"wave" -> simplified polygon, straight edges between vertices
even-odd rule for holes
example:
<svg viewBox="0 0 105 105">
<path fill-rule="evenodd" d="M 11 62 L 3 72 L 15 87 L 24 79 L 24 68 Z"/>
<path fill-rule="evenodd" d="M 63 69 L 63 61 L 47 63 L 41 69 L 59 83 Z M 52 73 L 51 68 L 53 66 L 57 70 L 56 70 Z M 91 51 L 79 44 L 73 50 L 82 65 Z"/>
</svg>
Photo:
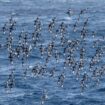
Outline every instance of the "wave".
<svg viewBox="0 0 105 105">
<path fill-rule="evenodd" d="M 11 2 L 11 0 L 0 0 L 0 2 Z"/>
</svg>

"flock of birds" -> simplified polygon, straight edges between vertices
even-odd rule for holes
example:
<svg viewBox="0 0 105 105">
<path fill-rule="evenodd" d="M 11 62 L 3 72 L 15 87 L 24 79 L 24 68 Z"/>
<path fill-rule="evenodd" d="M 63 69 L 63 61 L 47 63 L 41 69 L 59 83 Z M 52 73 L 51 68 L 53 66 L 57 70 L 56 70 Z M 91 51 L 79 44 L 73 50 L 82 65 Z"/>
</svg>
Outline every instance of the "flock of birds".
<svg viewBox="0 0 105 105">
<path fill-rule="evenodd" d="M 4 45 L 2 42 L 0 45 L 1 52 L 4 47 L 8 55 L 8 61 L 11 68 L 9 69 L 9 73 L 10 73 L 4 84 L 6 91 L 10 91 L 14 88 L 16 83 L 15 78 L 15 73 L 17 69 L 15 66 L 15 63 L 19 62 L 22 68 L 21 72 L 23 73 L 23 77 L 26 79 L 29 72 L 33 75 L 33 79 L 39 76 L 44 76 L 48 75 L 49 78 L 57 78 L 57 85 L 63 88 L 66 80 L 66 72 L 69 72 L 68 76 L 69 75 L 74 75 L 75 79 L 80 83 L 80 89 L 82 94 L 93 80 L 94 86 L 99 84 L 100 80 L 104 77 L 105 71 L 105 65 L 102 59 L 105 53 L 105 48 L 103 43 L 105 38 L 102 35 L 102 38 L 99 37 L 93 29 L 92 33 L 89 29 L 88 31 L 89 21 L 89 17 L 85 17 L 84 21 L 80 22 L 87 10 L 88 9 L 82 9 L 79 14 L 73 25 L 69 24 L 64 23 L 66 22 L 57 23 L 57 19 L 56 17 L 52 18 L 50 22 L 48 23 L 46 31 L 47 31 L 47 36 L 48 37 L 44 36 L 43 29 L 43 25 L 39 16 L 34 21 L 33 28 L 32 32 L 26 32 L 24 28 L 19 35 L 14 35 L 16 28 L 17 23 L 13 17 L 13 16 L 3 25 L 2 29 L 3 37 L 5 36 Z M 29 65 L 29 59 L 31 55 L 32 54 L 36 55 L 37 51 L 40 58 L 41 59 L 37 62 L 36 60 L 34 66 Z M 41 98 L 41 104 L 43 105 L 47 99 L 48 98 L 46 89 L 43 89 L 42 95 Z M 67 15 L 71 18 L 72 16 L 72 10 L 68 8 Z M 61 69 L 57 70 L 58 65 L 62 65 Z M 48 65 L 52 62 L 53 62 L 52 67 Z M 56 77 L 56 72 L 58 72 L 58 74 Z M 72 32 L 69 32 L 70 28 Z M 80 24 L 82 24 L 81 26 L 80 28 Z M 44 43 L 46 42 L 47 44 Z M 91 49 L 90 51 L 88 50 Z"/>
</svg>

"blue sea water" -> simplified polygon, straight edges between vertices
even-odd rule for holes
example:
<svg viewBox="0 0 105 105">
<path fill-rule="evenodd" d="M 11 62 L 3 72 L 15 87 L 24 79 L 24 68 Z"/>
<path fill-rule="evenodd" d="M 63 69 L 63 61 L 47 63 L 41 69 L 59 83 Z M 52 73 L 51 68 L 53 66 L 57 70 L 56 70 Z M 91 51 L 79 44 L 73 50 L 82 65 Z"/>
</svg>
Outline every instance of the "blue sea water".
<svg viewBox="0 0 105 105">
<path fill-rule="evenodd" d="M 10 72 L 9 71 L 10 66 L 7 58 L 7 54 L 6 49 L 0 49 L 0 105 L 40 105 L 40 99 L 42 92 L 43 89 L 46 88 L 48 92 L 48 98 L 45 103 L 45 105 L 105 105 L 105 78 L 103 77 L 100 81 L 100 85 L 95 87 L 91 86 L 89 86 L 89 88 L 85 90 L 85 92 L 81 95 L 79 82 L 75 79 L 75 76 L 68 71 L 66 73 L 66 77 L 63 88 L 57 86 L 57 78 L 49 78 L 49 76 L 38 77 L 34 77 L 29 73 L 26 78 L 25 80 L 21 72 L 22 70 L 20 63 L 16 63 L 15 65 L 16 69 L 15 78 L 16 83 L 14 88 L 12 89 L 10 93 L 7 94 L 4 88 L 4 84 Z M 105 0 L 0 0 L 0 27 L 2 27 L 5 22 L 10 18 L 11 14 L 14 14 L 14 19 L 16 20 L 17 24 L 17 29 L 15 34 L 14 35 L 15 38 L 23 28 L 24 27 L 26 31 L 30 32 L 34 29 L 32 27 L 34 19 L 38 16 L 39 16 L 43 24 L 44 29 L 41 31 L 43 31 L 42 38 L 45 46 L 49 41 L 49 33 L 45 31 L 47 28 L 46 26 L 51 19 L 51 18 L 56 17 L 58 23 L 65 22 L 66 24 L 70 24 L 72 25 L 76 20 L 79 13 L 81 9 L 88 8 L 88 10 L 85 14 L 83 18 L 85 20 L 88 16 L 89 18 L 89 24 L 88 29 L 91 31 L 95 31 L 97 34 L 97 39 L 101 38 L 104 34 L 105 22 Z M 40 56 L 39 52 L 35 50 L 31 54 L 29 60 L 29 65 L 32 66 L 35 64 L 40 61 L 41 63 L 45 62 L 40 58 Z M 87 56 L 91 56 L 94 52 L 91 47 L 91 44 L 93 39 L 89 37 L 88 36 L 87 41 L 89 45 L 88 47 L 87 45 L 87 50 L 90 55 Z M 63 67 L 62 62 L 63 58 L 61 58 L 60 60 L 61 64 L 57 66 L 57 72 L 56 77 L 62 69 Z M 70 8 L 74 11 L 73 12 L 71 19 L 66 13 L 69 7 Z M 4 43 L 4 41 L 5 35 L 4 37 L 1 31 L 0 34 L 0 43 Z M 55 65 L 55 63 L 52 59 L 48 69 L 49 69 Z M 70 38 L 78 38 L 77 36 L 73 35 L 72 31 Z M 104 62 L 104 57 L 103 55 L 102 62 L 103 64 Z M 78 27 L 81 28 L 81 26 Z M 104 41 L 103 44 L 104 46 Z M 15 39 L 16 42 L 16 38 Z"/>
</svg>

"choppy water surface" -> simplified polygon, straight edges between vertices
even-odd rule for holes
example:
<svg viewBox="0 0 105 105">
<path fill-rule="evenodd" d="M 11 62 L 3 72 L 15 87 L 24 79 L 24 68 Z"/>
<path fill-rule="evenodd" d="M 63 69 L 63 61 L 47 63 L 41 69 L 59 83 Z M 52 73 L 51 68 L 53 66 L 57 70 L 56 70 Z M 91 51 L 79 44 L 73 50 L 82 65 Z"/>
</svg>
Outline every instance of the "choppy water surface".
<svg viewBox="0 0 105 105">
<path fill-rule="evenodd" d="M 55 57 L 51 57 L 46 69 L 47 71 L 48 72 L 43 75 L 45 76 L 33 76 L 31 72 L 31 68 L 35 65 L 40 62 L 40 64 L 44 65 L 45 61 L 45 57 L 43 58 L 42 59 L 38 48 L 32 50 L 28 59 L 28 63 L 29 67 L 28 72 L 26 76 L 26 78 L 24 78 L 23 73 L 23 69 L 21 64 L 20 61 L 15 59 L 15 64 L 13 65 L 16 69 L 14 74 L 15 76 L 15 85 L 8 94 L 7 91 L 6 93 L 4 84 L 7 79 L 9 74 L 10 74 L 10 70 L 11 66 L 8 59 L 8 52 L 6 47 L 1 48 L 0 51 L 0 105 L 40 105 L 41 103 L 41 97 L 43 89 L 47 90 L 48 99 L 46 100 L 44 104 L 47 105 L 105 105 L 105 85 L 104 80 L 105 82 L 104 73 L 100 79 L 100 83 L 98 86 L 94 86 L 94 81 L 92 81 L 91 72 L 87 69 L 89 69 L 89 62 L 91 58 L 95 53 L 95 51 L 93 47 L 92 49 L 93 41 L 93 40 L 97 40 L 100 39 L 99 46 L 97 47 L 104 48 L 104 43 L 105 39 L 103 38 L 104 34 L 105 22 L 105 0 L 0 0 L 0 24 L 1 22 L 0 28 L 2 29 L 4 23 L 8 21 L 12 13 L 13 15 L 14 13 L 14 19 L 15 19 L 17 23 L 16 25 L 16 29 L 13 33 L 14 39 L 14 46 L 17 46 L 17 37 L 23 29 L 27 32 L 31 33 L 34 29 L 33 23 L 36 18 L 39 17 L 41 21 L 42 25 L 41 38 L 37 45 L 39 45 L 42 43 L 45 47 L 52 41 L 52 37 L 51 33 L 48 32 L 48 27 L 47 26 L 53 17 L 56 17 L 57 28 L 62 21 L 66 24 L 68 28 L 67 27 L 68 34 L 66 35 L 66 39 L 69 40 L 76 40 L 74 39 L 81 40 L 79 31 L 76 33 L 73 32 L 73 25 L 76 21 L 81 10 L 82 9 L 87 9 L 87 10 L 82 17 L 79 22 L 77 31 L 78 30 L 82 29 L 83 23 L 87 18 L 89 19 L 88 26 L 87 25 L 88 33 L 88 34 L 85 40 L 86 42 L 86 46 L 82 43 L 81 46 L 85 46 L 86 50 L 85 63 L 85 67 L 83 72 L 79 78 L 79 80 L 76 79 L 76 75 L 72 73 L 69 67 L 67 67 L 65 71 L 64 68 L 64 58 L 62 49 L 60 45 L 59 36 L 56 38 L 55 43 L 57 47 L 56 48 L 60 51 L 61 55 L 60 59 L 58 64 L 54 58 Z M 87 85 L 87 87 L 83 93 L 81 95 L 80 81 L 82 78 L 82 76 L 85 71 L 89 75 L 89 79 Z M 58 86 L 57 82 L 58 76 L 64 71 L 65 77 L 64 84 L 63 88 L 59 86 Z M 7 36 L 3 34 L 2 30 L 0 33 L 0 43 L 5 44 L 5 40 Z M 101 66 L 105 64 L 104 58 L 105 54 L 103 54 L 100 61 L 96 66 L 101 68 Z M 49 73 L 50 71 L 53 67 L 55 67 L 56 73 L 55 72 L 55 77 L 50 77 Z M 71 8 L 73 12 L 71 17 L 69 17 L 66 13 L 69 8 Z M 77 51 L 75 55 L 78 62 L 79 56 L 79 51 Z M 96 31 L 96 36 L 94 39 L 92 36 L 92 31 Z M 30 39 L 29 38 L 29 43 L 31 43 Z M 29 34 L 29 37 L 31 37 L 31 34 Z"/>
</svg>

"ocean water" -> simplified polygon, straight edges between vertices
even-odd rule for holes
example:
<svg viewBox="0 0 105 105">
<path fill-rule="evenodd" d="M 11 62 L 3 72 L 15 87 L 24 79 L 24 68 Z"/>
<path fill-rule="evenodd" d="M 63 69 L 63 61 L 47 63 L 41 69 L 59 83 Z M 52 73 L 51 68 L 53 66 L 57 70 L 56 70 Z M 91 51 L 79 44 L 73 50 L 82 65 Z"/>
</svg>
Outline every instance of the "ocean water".
<svg viewBox="0 0 105 105">
<path fill-rule="evenodd" d="M 89 80 L 89 85 L 87 89 L 81 95 L 80 82 L 81 81 L 76 80 L 76 76 L 73 74 L 68 70 L 65 72 L 65 76 L 64 87 L 62 88 L 57 85 L 57 77 L 59 74 L 63 69 L 63 65 L 62 63 L 64 59 L 62 57 L 59 62 L 59 64 L 56 64 L 53 58 L 52 58 L 50 63 L 48 65 L 48 72 L 53 66 L 57 65 L 56 69 L 56 73 L 54 78 L 50 78 L 48 73 L 44 76 L 41 76 L 33 77 L 29 70 L 28 72 L 29 72 L 26 77 L 26 79 L 23 77 L 21 64 L 16 61 L 14 67 L 15 65 L 16 70 L 15 75 L 15 87 L 8 93 L 5 91 L 4 84 L 10 72 L 10 65 L 8 59 L 7 49 L 6 48 L 2 48 L 1 50 L 0 48 L 0 105 L 41 105 L 41 100 L 42 90 L 46 88 L 47 90 L 48 98 L 45 102 L 44 104 L 47 105 L 105 105 L 105 75 L 101 78 L 100 83 L 98 86 L 93 86 L 94 82 L 90 81 Z M 101 42 L 102 42 L 101 46 L 104 46 L 104 39 L 101 37 L 105 35 L 104 33 L 105 23 L 105 0 L 0 0 L 0 29 L 1 29 L 4 23 L 7 22 L 11 15 L 12 14 L 17 23 L 17 28 L 15 34 L 14 32 L 15 43 L 17 40 L 17 36 L 23 29 L 28 32 L 32 32 L 33 28 L 33 21 L 39 16 L 41 21 L 44 28 L 42 30 L 42 37 L 43 41 L 42 41 L 45 46 L 50 42 L 50 37 L 49 39 L 50 34 L 46 31 L 48 23 L 49 23 L 54 16 L 57 20 L 57 24 L 61 23 L 62 21 L 68 25 L 70 25 L 68 31 L 70 31 L 69 39 L 78 39 L 78 35 L 76 35 L 71 31 L 72 27 L 76 20 L 78 16 L 81 9 L 85 9 L 88 8 L 86 13 L 84 14 L 83 19 L 80 20 L 80 22 L 85 21 L 88 16 L 89 20 L 88 28 L 89 32 L 89 37 L 87 37 L 86 41 L 88 44 L 86 51 L 87 49 L 87 56 L 89 56 L 85 59 L 87 60 L 86 65 L 90 57 L 88 57 L 94 55 L 94 50 L 90 47 L 93 45 L 91 45 L 93 40 L 91 36 L 91 31 L 95 31 L 97 34 L 96 40 L 101 38 Z M 44 60 L 40 58 L 40 54 L 39 54 L 38 50 L 34 50 L 29 57 L 29 59 L 28 63 L 31 69 L 31 67 L 32 67 L 39 62 L 44 63 Z M 0 33 L 0 43 L 4 44 L 5 40 L 5 37 L 1 31 Z M 66 13 L 69 8 L 71 8 L 73 12 L 71 17 L 69 17 Z M 100 65 L 105 63 L 104 59 L 105 59 L 104 55 L 101 59 L 101 63 Z M 82 24 L 79 24 L 78 28 L 81 28 Z M 59 47 L 59 43 L 58 41 L 58 45 Z"/>
</svg>

